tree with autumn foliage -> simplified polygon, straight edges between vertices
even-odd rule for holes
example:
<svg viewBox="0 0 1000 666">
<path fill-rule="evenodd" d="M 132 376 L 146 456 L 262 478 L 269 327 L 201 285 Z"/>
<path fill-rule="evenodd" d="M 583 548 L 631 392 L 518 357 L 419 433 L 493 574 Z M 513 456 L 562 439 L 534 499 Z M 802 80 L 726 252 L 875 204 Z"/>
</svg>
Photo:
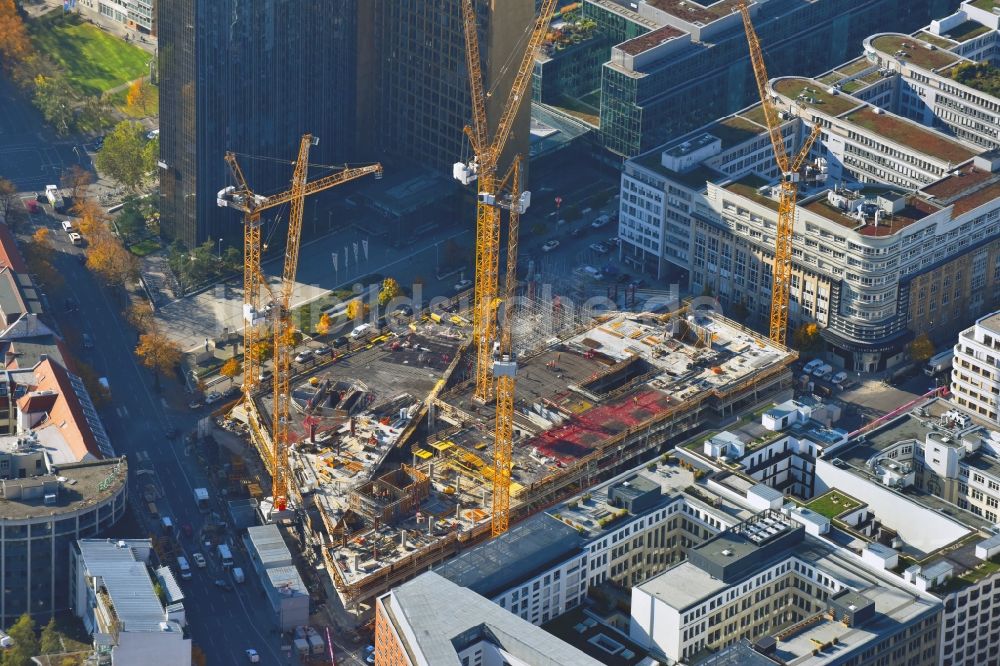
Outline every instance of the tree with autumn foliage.
<svg viewBox="0 0 1000 666">
<path fill-rule="evenodd" d="M 57 271 L 52 263 L 53 250 L 51 242 L 51 231 L 47 228 L 43 227 L 36 230 L 29 241 L 24 247 L 24 256 L 30 272 L 38 277 L 41 283 L 52 289 L 58 289 L 65 283 L 61 273 Z"/>
<path fill-rule="evenodd" d="M 93 173 L 78 165 L 73 165 L 64 172 L 61 179 L 61 183 L 63 188 L 70 191 L 75 207 L 77 203 L 85 199 L 88 191 L 89 186 L 93 183 Z"/>
<path fill-rule="evenodd" d="M 126 97 L 126 102 L 129 109 L 134 113 L 141 112 L 145 114 L 149 102 L 150 92 L 149 88 L 141 78 L 135 80 L 129 87 Z"/>
<path fill-rule="evenodd" d="M 331 319 L 329 314 L 323 313 L 318 321 L 316 325 L 315 330 L 318 335 L 326 335 L 328 334 L 332 324 Z"/>
<path fill-rule="evenodd" d="M 138 330 L 143 332 L 155 329 L 155 315 L 152 307 L 146 300 L 135 300 L 129 307 L 127 313 L 127 318 L 130 324 Z"/>
<path fill-rule="evenodd" d="M 349 320 L 359 320 L 364 318 L 369 312 L 370 306 L 359 299 L 354 299 L 347 304 L 346 313 Z"/>
<path fill-rule="evenodd" d="M 273 344 L 271 340 L 265 338 L 256 341 L 253 345 L 249 352 L 252 358 L 259 363 L 262 363 L 271 358 L 273 351 Z"/>
<path fill-rule="evenodd" d="M 87 254 L 86 267 L 101 276 L 110 284 L 118 286 L 124 285 L 130 280 L 138 279 L 139 273 L 139 262 L 136 256 L 126 250 L 119 240 L 110 233 L 100 233 L 90 240 L 90 248 Z"/>
<path fill-rule="evenodd" d="M 0 176 L 0 216 L 4 221 L 8 221 L 13 204 L 17 197 L 17 189 L 13 182 Z"/>
<path fill-rule="evenodd" d="M 0 0 L 0 63 L 9 74 L 14 75 L 17 69 L 25 64 L 34 54 L 34 48 L 28 36 L 27 30 L 13 0 Z"/>
<path fill-rule="evenodd" d="M 87 197 L 74 201 L 72 212 L 78 217 L 77 227 L 80 233 L 89 241 L 103 233 L 110 233 L 107 227 L 107 216 L 103 207 L 96 201 Z"/>
<path fill-rule="evenodd" d="M 386 277 L 383 281 L 378 297 L 378 302 L 381 307 L 387 304 L 387 303 L 401 294 L 401 290 L 397 280 L 391 277 Z"/>
<path fill-rule="evenodd" d="M 814 351 L 820 348 L 822 344 L 822 340 L 819 327 L 816 323 L 812 322 L 801 325 L 797 328 L 793 335 L 793 342 L 797 350 L 805 352 Z"/>
<path fill-rule="evenodd" d="M 926 334 L 921 334 L 914 339 L 910 346 L 909 352 L 912 359 L 918 362 L 924 362 L 933 356 L 935 352 L 935 348 L 933 343 Z"/>
<path fill-rule="evenodd" d="M 220 369 L 220 375 L 229 379 L 230 381 L 230 385 L 232 385 L 233 380 L 243 372 L 242 364 L 234 357 L 227 360 Z"/>
<path fill-rule="evenodd" d="M 159 387 L 159 380 L 160 374 L 170 374 L 180 362 L 182 353 L 177 344 L 162 334 L 156 331 L 140 334 L 139 343 L 135 351 L 136 355 L 144 365 L 153 371 L 156 386 Z"/>
</svg>

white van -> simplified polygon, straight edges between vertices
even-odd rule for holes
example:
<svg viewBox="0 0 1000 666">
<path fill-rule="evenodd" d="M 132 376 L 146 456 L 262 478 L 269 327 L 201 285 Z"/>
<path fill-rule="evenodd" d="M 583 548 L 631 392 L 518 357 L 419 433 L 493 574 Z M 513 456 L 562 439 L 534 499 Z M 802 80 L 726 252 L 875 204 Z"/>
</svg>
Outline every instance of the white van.
<svg viewBox="0 0 1000 666">
<path fill-rule="evenodd" d="M 67 232 L 71 232 L 74 228 L 71 220 L 65 220 L 61 222 L 62 229 Z"/>
<path fill-rule="evenodd" d="M 178 556 L 176 561 L 179 572 L 182 579 L 187 580 L 192 578 L 192 573 L 191 569 L 187 560 L 184 556 Z"/>
<path fill-rule="evenodd" d="M 374 329 L 374 325 L 370 323 L 364 323 L 354 328 L 349 335 L 352 338 L 356 339 L 361 338 L 371 333 Z"/>
</svg>

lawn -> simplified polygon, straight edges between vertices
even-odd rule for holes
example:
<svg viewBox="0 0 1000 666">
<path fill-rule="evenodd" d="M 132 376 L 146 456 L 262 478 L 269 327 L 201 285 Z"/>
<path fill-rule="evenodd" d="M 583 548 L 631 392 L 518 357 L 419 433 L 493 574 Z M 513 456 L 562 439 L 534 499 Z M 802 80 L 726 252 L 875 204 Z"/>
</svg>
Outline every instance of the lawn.
<svg viewBox="0 0 1000 666">
<path fill-rule="evenodd" d="M 74 17 L 53 19 L 47 17 L 31 23 L 31 36 L 36 49 L 57 63 L 66 74 L 71 84 L 83 94 L 97 95 L 148 74 L 151 56 L 147 52 Z"/>
<path fill-rule="evenodd" d="M 806 504 L 807 508 L 828 518 L 832 518 L 840 514 L 853 509 L 859 506 L 860 502 L 849 497 L 838 491 L 834 490 L 819 497 Z"/>
<path fill-rule="evenodd" d="M 132 253 L 139 257 L 143 257 L 153 253 L 160 249 L 161 245 L 159 241 L 155 239 L 146 239 L 135 243 L 130 246 L 129 249 Z"/>
<path fill-rule="evenodd" d="M 149 88 L 149 100 L 144 111 L 140 110 L 136 112 L 129 108 L 126 100 L 128 93 L 128 87 L 108 96 L 112 106 L 127 116 L 134 118 L 157 117 L 159 114 L 159 98 L 157 86 L 147 83 L 146 84 Z"/>
</svg>

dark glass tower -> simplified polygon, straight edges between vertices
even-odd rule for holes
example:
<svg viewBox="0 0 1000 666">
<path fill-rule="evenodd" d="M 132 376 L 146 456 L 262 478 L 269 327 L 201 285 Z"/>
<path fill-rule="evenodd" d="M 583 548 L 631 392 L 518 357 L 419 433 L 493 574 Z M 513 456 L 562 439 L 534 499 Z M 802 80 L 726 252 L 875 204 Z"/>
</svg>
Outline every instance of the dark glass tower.
<svg viewBox="0 0 1000 666">
<path fill-rule="evenodd" d="M 239 244 L 241 236 L 240 220 L 232 211 L 216 207 L 216 192 L 232 182 L 223 158 L 227 149 L 237 152 L 250 186 L 264 195 L 288 188 L 293 157 L 302 133 L 311 132 L 321 140 L 311 153 L 311 163 L 332 164 L 355 160 L 357 17 L 356 0 L 160 0 L 158 4 L 160 95 L 160 141 L 161 227 L 164 237 L 192 247 L 208 240 Z"/>
</svg>

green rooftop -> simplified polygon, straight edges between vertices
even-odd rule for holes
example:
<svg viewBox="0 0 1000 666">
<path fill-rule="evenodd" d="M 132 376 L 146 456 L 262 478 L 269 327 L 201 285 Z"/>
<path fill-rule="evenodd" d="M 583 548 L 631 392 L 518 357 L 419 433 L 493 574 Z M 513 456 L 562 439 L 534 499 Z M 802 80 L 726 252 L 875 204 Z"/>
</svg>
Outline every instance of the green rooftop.
<svg viewBox="0 0 1000 666">
<path fill-rule="evenodd" d="M 854 510 L 862 504 L 860 501 L 838 490 L 832 490 L 815 498 L 806 504 L 805 507 L 819 514 L 831 519 L 848 511 Z"/>
<path fill-rule="evenodd" d="M 975 63 L 970 61 L 961 63 L 947 72 L 947 76 L 959 83 L 994 97 L 1000 97 L 1000 69 L 988 63 Z"/>
<path fill-rule="evenodd" d="M 979 23 L 977 21 L 969 20 L 949 30 L 946 34 L 947 37 L 961 43 L 972 39 L 990 31 L 990 28 Z M 927 33 L 920 33 L 921 38 L 927 40 L 924 36 Z"/>
<path fill-rule="evenodd" d="M 829 94 L 826 88 L 816 80 L 804 78 L 781 78 L 774 83 L 775 91 L 794 102 L 807 106 L 832 116 L 838 116 L 858 107 L 861 103 L 857 100 L 848 96 Z"/>
<path fill-rule="evenodd" d="M 778 202 L 770 198 L 759 193 L 758 189 L 763 186 L 768 184 L 768 181 L 754 174 L 749 174 L 741 178 L 726 185 L 725 189 L 742 196 L 776 211 L 778 210 Z"/>
<path fill-rule="evenodd" d="M 767 131 L 765 127 L 752 122 L 740 116 L 731 116 L 709 127 L 706 131 L 720 139 L 724 150 L 753 138 Z"/>
<path fill-rule="evenodd" d="M 876 113 L 869 107 L 864 107 L 848 115 L 845 119 L 854 124 L 887 139 L 908 147 L 919 153 L 957 164 L 972 158 L 977 153 L 969 149 L 915 123 L 887 113 Z"/>
<path fill-rule="evenodd" d="M 896 53 L 900 52 L 903 59 L 919 67 L 930 70 L 937 70 L 956 63 L 961 59 L 953 54 L 940 48 L 929 48 L 930 44 L 912 36 L 897 34 L 879 36 L 872 41 L 872 46 L 888 56 L 895 57 Z"/>
</svg>

